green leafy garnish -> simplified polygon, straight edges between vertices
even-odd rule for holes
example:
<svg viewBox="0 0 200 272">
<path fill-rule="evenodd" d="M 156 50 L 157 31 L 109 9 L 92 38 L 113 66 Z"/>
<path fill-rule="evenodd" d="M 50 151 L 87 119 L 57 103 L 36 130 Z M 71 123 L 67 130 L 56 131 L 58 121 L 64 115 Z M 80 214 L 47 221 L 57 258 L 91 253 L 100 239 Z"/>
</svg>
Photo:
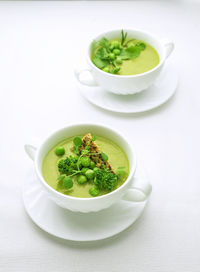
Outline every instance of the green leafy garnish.
<svg viewBox="0 0 200 272">
<path fill-rule="evenodd" d="M 145 43 L 140 42 L 136 44 L 136 47 L 141 50 L 144 50 L 146 47 Z"/>
<path fill-rule="evenodd" d="M 102 47 L 98 49 L 96 53 L 96 57 L 99 58 L 104 59 L 108 59 L 109 57 L 109 53 L 105 47 Z"/>
<path fill-rule="evenodd" d="M 73 149 L 74 153 L 78 155 L 79 155 L 79 150 L 78 146 L 74 146 Z"/>
<path fill-rule="evenodd" d="M 116 74 L 118 74 L 120 70 L 120 65 L 122 65 L 123 61 L 135 59 L 136 58 L 140 55 L 141 51 L 145 50 L 146 46 L 147 45 L 143 42 L 138 41 L 135 39 L 131 39 L 127 40 L 128 33 L 123 30 L 121 32 L 121 41 L 115 40 L 107 41 L 109 40 L 104 37 L 98 42 L 94 41 L 92 44 L 94 55 L 92 58 L 92 60 L 95 66 L 107 73 Z M 94 45 L 96 45 L 95 49 Z"/>
<path fill-rule="evenodd" d="M 73 141 L 74 145 L 79 147 L 80 145 L 81 147 L 82 141 L 80 137 L 79 137 L 74 137 Z"/>
<path fill-rule="evenodd" d="M 98 45 L 99 43 L 99 46 L 104 47 L 108 53 L 111 51 L 109 47 L 109 41 L 104 37 L 99 41 Z"/>
<path fill-rule="evenodd" d="M 130 46 L 132 47 L 129 47 L 125 49 L 123 49 L 121 54 L 120 56 L 123 60 L 134 59 L 139 56 L 141 50 L 135 46 Z"/>
<path fill-rule="evenodd" d="M 126 172 L 122 169 L 118 169 L 116 173 L 117 177 L 120 178 L 124 178 L 126 176 Z"/>
<path fill-rule="evenodd" d="M 79 147 L 82 145 L 82 141 L 80 137 L 76 136 L 75 138 L 74 136 L 73 142 L 74 146 L 73 144 L 73 152 L 78 155 L 79 155 Z"/>
<path fill-rule="evenodd" d="M 118 166 L 116 173 L 116 174 L 118 178 L 118 179 L 122 179 L 126 178 L 127 174 L 125 170 L 125 167 L 123 166 L 119 167 Z"/>
<path fill-rule="evenodd" d="M 101 152 L 101 156 L 104 161 L 107 161 L 108 159 L 108 157 L 105 153 Z"/>
<path fill-rule="evenodd" d="M 95 57 L 93 60 L 93 62 L 95 65 L 96 66 L 100 69 L 101 69 L 107 66 L 108 65 L 108 61 L 100 58 L 99 57 Z"/>
<path fill-rule="evenodd" d="M 91 141 L 95 141 L 96 140 L 96 136 L 94 134 L 91 139 Z"/>
<path fill-rule="evenodd" d="M 64 174 L 60 175 L 57 179 L 59 181 L 63 180 L 66 176 L 66 174 Z"/>
</svg>

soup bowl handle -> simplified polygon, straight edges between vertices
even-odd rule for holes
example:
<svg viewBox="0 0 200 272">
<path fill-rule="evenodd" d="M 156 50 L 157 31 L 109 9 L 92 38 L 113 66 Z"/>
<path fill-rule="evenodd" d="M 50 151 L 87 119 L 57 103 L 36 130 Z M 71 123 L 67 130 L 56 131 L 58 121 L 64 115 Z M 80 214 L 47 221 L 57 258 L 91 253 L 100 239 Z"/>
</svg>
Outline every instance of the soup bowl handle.
<svg viewBox="0 0 200 272">
<path fill-rule="evenodd" d="M 162 43 L 165 49 L 165 58 L 168 58 L 171 54 L 174 49 L 174 43 L 173 42 L 166 39 L 165 39 L 161 41 L 163 42 Z"/>
<path fill-rule="evenodd" d="M 91 71 L 92 71 L 90 67 L 86 66 L 82 68 L 78 67 L 74 69 L 74 74 L 79 83 L 83 84 L 81 85 L 92 86 L 98 86 L 98 85 L 94 79 L 93 78 Z M 90 74 L 90 79 L 87 79 L 81 78 L 81 74 L 85 74 L 88 73 Z"/>
<path fill-rule="evenodd" d="M 126 193 L 123 198 L 123 200 L 134 202 L 143 202 L 147 200 L 150 195 L 152 190 L 152 186 L 151 185 L 147 180 L 146 178 L 140 178 L 134 177 L 134 180 L 131 186 Z"/>
<path fill-rule="evenodd" d="M 35 155 L 38 148 L 39 144 L 40 141 L 37 139 L 33 139 L 30 144 L 25 144 L 24 147 L 26 153 L 29 157 L 29 158 L 33 160 L 35 159 Z"/>
</svg>

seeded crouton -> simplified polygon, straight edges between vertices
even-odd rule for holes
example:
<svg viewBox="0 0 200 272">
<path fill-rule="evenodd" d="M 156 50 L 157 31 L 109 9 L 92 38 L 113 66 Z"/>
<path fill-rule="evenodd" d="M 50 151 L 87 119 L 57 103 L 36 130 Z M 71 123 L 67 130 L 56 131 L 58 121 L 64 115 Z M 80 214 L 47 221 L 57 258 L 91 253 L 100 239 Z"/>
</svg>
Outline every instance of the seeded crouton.
<svg viewBox="0 0 200 272">
<path fill-rule="evenodd" d="M 92 137 L 93 136 L 89 133 L 82 138 L 82 144 L 79 148 L 80 153 L 88 144 L 90 147 L 90 153 L 97 153 L 94 155 L 90 155 L 90 159 L 95 163 L 98 168 L 104 168 L 104 166 L 110 170 L 111 172 L 115 174 L 115 173 L 112 167 L 109 163 L 108 161 L 104 161 L 102 157 L 100 148 L 92 141 L 91 142 Z"/>
</svg>

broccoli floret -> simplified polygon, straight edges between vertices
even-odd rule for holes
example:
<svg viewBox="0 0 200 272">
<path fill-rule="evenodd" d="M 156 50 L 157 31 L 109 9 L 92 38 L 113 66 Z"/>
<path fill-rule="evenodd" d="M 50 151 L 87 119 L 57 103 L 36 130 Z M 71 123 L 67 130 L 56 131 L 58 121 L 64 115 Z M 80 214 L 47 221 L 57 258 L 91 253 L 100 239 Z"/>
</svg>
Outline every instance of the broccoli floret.
<svg viewBox="0 0 200 272">
<path fill-rule="evenodd" d="M 67 161 L 63 159 L 61 160 L 60 160 L 58 164 L 58 168 L 59 172 L 65 174 L 63 173 L 68 174 L 68 168 Z"/>
<path fill-rule="evenodd" d="M 58 169 L 61 174 L 65 174 L 68 175 L 73 173 L 75 169 L 76 171 L 77 169 L 77 163 L 78 159 L 77 156 L 73 156 L 71 155 L 65 159 L 60 160 L 58 164 Z"/>
<path fill-rule="evenodd" d="M 117 176 L 108 169 L 99 169 L 95 171 L 95 176 L 94 183 L 100 190 L 104 189 L 108 191 L 111 191 L 115 186 L 117 182 Z"/>
</svg>

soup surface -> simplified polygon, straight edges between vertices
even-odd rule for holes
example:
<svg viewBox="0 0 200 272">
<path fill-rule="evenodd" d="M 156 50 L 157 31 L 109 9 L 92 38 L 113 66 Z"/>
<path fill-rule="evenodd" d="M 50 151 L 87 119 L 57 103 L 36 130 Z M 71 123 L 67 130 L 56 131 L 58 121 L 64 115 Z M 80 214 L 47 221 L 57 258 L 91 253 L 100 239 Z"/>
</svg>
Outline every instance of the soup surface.
<svg viewBox="0 0 200 272">
<path fill-rule="evenodd" d="M 156 50 L 150 45 L 146 43 L 145 42 L 146 46 L 145 50 L 141 51 L 140 55 L 136 58 L 128 60 L 123 61 L 122 66 L 118 65 L 119 68 L 120 66 L 119 75 L 134 75 L 146 72 L 153 69 L 154 68 L 159 64 L 159 56 Z"/>
<path fill-rule="evenodd" d="M 149 44 L 143 41 L 137 39 L 131 38 L 126 39 L 127 35 L 124 38 L 124 32 L 121 39 L 109 40 L 102 38 L 99 42 L 94 41 L 91 56 L 92 61 L 97 67 L 105 72 L 121 75 L 135 75 L 143 73 L 153 69 L 159 64 L 160 60 L 159 55 L 155 49 Z"/>
<path fill-rule="evenodd" d="M 42 170 L 43 176 L 45 180 L 51 187 L 60 192 L 66 194 L 70 196 L 76 197 L 87 198 L 92 197 L 89 192 L 90 188 L 94 186 L 93 182 L 89 180 L 89 181 L 84 184 L 77 183 L 78 175 L 72 176 L 73 182 L 73 187 L 68 190 L 65 190 L 57 179 L 60 175 L 58 168 L 58 164 L 60 160 L 64 159 L 70 155 L 74 155 L 72 148 L 73 146 L 73 136 L 60 142 L 49 151 L 45 157 L 43 163 Z M 103 137 L 96 137 L 95 143 L 100 149 L 102 151 L 106 153 L 108 157 L 108 160 L 114 171 L 117 171 L 118 167 L 123 167 L 124 173 L 123 177 L 118 178 L 115 186 L 113 190 L 117 188 L 122 185 L 127 178 L 129 173 L 129 164 L 128 159 L 124 151 L 115 143 L 110 140 Z M 65 149 L 65 154 L 61 156 L 56 155 L 56 149 L 61 146 Z M 100 195 L 110 192 L 103 189 L 98 193 Z"/>
</svg>

